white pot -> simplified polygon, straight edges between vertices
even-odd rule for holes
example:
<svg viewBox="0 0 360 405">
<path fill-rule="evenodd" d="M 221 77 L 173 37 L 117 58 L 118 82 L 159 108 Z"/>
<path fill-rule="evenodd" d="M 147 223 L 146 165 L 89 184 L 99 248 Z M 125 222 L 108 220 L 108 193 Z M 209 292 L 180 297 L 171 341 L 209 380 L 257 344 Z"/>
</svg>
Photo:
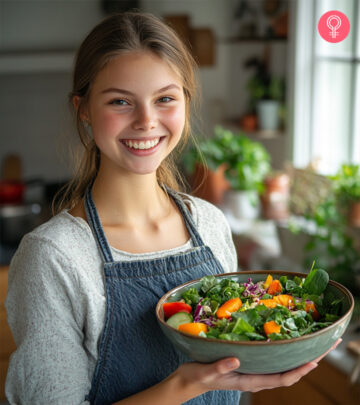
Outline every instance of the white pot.
<svg viewBox="0 0 360 405">
<path fill-rule="evenodd" d="M 225 194 L 224 198 L 224 202 L 226 207 L 236 218 L 243 219 L 255 219 L 259 217 L 260 207 L 258 193 L 255 191 L 240 191 L 228 190 Z"/>
<path fill-rule="evenodd" d="M 278 130 L 280 121 L 279 118 L 279 109 L 280 105 L 278 101 L 272 100 L 262 100 L 257 103 L 256 109 L 257 108 L 258 123 L 260 130 Z"/>
</svg>

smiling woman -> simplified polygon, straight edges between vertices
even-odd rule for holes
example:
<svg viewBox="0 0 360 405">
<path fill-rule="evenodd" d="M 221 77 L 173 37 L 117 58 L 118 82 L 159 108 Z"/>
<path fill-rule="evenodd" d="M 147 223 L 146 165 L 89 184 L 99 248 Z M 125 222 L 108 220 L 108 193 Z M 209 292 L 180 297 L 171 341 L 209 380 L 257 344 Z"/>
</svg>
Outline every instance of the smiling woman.
<svg viewBox="0 0 360 405">
<path fill-rule="evenodd" d="M 11 404 L 180 405 L 185 402 L 190 405 L 238 405 L 242 390 L 256 390 L 292 384 L 317 365 L 313 362 L 283 375 L 253 377 L 232 372 L 239 366 L 239 358 L 226 358 L 211 364 L 186 363 L 187 359 L 175 349 L 162 333 L 156 321 L 155 308 L 157 301 L 168 290 L 195 278 L 235 271 L 237 267 L 236 253 L 228 223 L 220 210 L 207 202 L 180 192 L 173 160 L 174 153 L 189 136 L 189 113 L 195 90 L 195 64 L 186 47 L 170 28 L 152 15 L 137 13 L 126 13 L 109 17 L 96 26 L 86 37 L 77 54 L 70 100 L 75 109 L 77 128 L 85 150 L 74 179 L 68 185 L 60 202 L 56 216 L 24 237 L 12 261 L 9 272 L 9 288 L 6 303 L 8 321 L 18 347 L 11 358 L 6 385 L 6 394 Z"/>
<path fill-rule="evenodd" d="M 104 170 L 108 173 L 112 171 L 142 174 L 154 173 L 176 146 L 181 138 L 185 122 L 185 100 L 182 80 L 168 64 L 164 63 L 162 59 L 152 53 L 142 51 L 123 54 L 111 60 L 96 77 L 91 89 L 88 102 L 80 111 L 81 119 L 87 121 L 91 126 L 94 140 L 101 154 L 99 172 L 100 176 Z M 74 96 L 76 106 L 80 105 L 80 96 Z"/>
</svg>

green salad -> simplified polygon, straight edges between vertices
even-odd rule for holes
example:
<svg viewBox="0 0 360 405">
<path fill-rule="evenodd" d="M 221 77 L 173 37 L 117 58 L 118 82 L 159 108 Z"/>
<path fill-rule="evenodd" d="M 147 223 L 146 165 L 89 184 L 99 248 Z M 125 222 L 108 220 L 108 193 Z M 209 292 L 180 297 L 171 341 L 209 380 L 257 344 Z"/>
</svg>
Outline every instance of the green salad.
<svg viewBox="0 0 360 405">
<path fill-rule="evenodd" d="M 199 289 L 190 288 L 183 293 L 180 301 L 163 303 L 163 308 L 166 321 L 169 325 L 185 333 L 203 337 L 233 341 L 270 341 L 296 338 L 311 333 L 328 326 L 340 318 L 342 300 L 337 299 L 331 291 L 326 289 L 329 279 L 327 272 L 321 269 L 317 269 L 313 267 L 305 279 L 296 276 L 291 279 L 284 275 L 275 280 L 270 273 L 265 280 L 255 282 L 250 278 L 244 283 L 237 282 L 230 278 L 223 278 L 219 279 L 213 276 L 202 277 Z"/>
</svg>

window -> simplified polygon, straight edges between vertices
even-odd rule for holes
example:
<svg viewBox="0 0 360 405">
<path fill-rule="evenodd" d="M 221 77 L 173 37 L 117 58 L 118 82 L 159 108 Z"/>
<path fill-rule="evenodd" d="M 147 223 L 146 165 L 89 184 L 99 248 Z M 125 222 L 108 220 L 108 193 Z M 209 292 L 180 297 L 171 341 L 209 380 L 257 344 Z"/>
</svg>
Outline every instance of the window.
<svg viewBox="0 0 360 405">
<path fill-rule="evenodd" d="M 293 121 L 292 125 L 293 139 L 292 148 L 294 165 L 298 167 L 303 167 L 316 160 L 318 164 L 318 171 L 323 174 L 334 174 L 342 163 L 360 163 L 360 8 L 358 0 L 297 0 L 295 7 L 295 29 L 293 38 L 294 56 Z M 320 37 L 317 28 L 318 21 L 323 14 L 331 10 L 338 10 L 346 14 L 350 22 L 350 33 L 344 41 L 337 43 L 328 43 Z"/>
</svg>

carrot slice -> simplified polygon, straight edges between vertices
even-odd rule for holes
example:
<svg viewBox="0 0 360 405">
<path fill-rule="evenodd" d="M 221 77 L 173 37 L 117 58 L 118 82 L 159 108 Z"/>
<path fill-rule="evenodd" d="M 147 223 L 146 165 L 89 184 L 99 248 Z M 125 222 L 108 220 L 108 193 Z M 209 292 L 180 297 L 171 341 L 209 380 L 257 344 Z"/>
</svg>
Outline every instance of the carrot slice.
<svg viewBox="0 0 360 405">
<path fill-rule="evenodd" d="M 268 308 L 275 308 L 277 306 L 277 302 L 273 299 L 264 299 L 259 301 L 259 304 L 263 304 L 264 305 Z"/>
<path fill-rule="evenodd" d="M 225 318 L 229 318 L 231 317 L 231 313 L 235 312 L 240 309 L 242 305 L 242 300 L 238 297 L 229 300 L 219 307 L 216 313 L 217 317 L 217 318 L 221 319 Z"/>
<path fill-rule="evenodd" d="M 266 335 L 268 336 L 272 334 L 273 333 L 280 333 L 281 329 L 281 326 L 279 325 L 274 321 L 269 321 L 264 324 L 264 330 Z"/>
<path fill-rule="evenodd" d="M 194 323 L 187 323 L 181 324 L 178 326 L 178 330 L 189 334 L 198 336 L 200 332 L 202 332 L 206 333 L 208 329 L 207 325 L 203 323 L 197 322 L 199 323 L 192 322 Z"/>
<path fill-rule="evenodd" d="M 273 280 L 270 285 L 267 291 L 268 294 L 273 295 L 282 291 L 282 287 L 280 281 L 278 280 Z"/>
<path fill-rule="evenodd" d="M 306 312 L 310 312 L 311 310 L 311 315 L 314 320 L 318 320 L 320 317 L 320 315 L 315 306 L 314 302 L 311 301 L 306 303 L 305 308 Z"/>
</svg>

